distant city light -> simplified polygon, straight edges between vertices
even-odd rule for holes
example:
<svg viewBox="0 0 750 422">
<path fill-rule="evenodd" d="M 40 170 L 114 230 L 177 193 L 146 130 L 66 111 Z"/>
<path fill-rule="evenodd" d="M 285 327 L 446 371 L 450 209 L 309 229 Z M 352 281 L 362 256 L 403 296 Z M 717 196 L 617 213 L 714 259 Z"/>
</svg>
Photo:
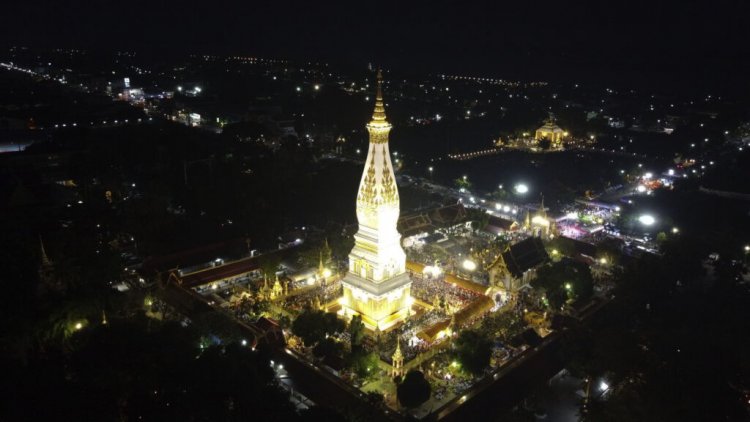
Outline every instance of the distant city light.
<svg viewBox="0 0 750 422">
<path fill-rule="evenodd" d="M 645 179 L 647 179 L 647 180 L 652 178 L 653 176 L 654 175 L 650 172 L 648 172 L 643 175 L 644 180 Z"/>
<path fill-rule="evenodd" d="M 653 225 L 656 221 L 654 217 L 650 215 L 646 214 L 642 215 L 638 218 L 639 222 L 644 225 L 649 226 Z"/>
<path fill-rule="evenodd" d="M 669 169 L 668 171 L 668 175 L 673 176 L 675 173 L 676 172 L 672 169 Z"/>
<path fill-rule="evenodd" d="M 638 191 L 636 192 L 642 193 L 646 191 L 648 189 L 643 185 L 638 185 L 636 189 Z"/>
</svg>

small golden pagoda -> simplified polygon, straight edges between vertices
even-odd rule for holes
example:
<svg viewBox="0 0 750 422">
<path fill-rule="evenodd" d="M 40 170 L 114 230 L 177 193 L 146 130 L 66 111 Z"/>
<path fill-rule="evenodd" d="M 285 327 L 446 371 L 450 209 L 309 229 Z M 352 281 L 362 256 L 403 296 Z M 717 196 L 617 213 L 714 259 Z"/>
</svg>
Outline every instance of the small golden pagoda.
<svg viewBox="0 0 750 422">
<path fill-rule="evenodd" d="M 403 362 L 404 358 L 400 348 L 400 337 L 397 337 L 397 346 L 395 351 L 392 357 L 392 366 L 391 377 L 403 376 L 404 374 Z"/>
</svg>

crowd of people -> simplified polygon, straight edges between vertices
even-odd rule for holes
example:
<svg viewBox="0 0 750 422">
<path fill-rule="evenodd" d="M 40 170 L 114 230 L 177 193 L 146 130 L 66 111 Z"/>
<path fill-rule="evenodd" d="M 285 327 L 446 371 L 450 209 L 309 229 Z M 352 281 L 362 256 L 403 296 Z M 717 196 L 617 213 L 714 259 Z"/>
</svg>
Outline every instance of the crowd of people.
<svg viewBox="0 0 750 422">
<path fill-rule="evenodd" d="M 412 279 L 411 295 L 427 303 L 431 304 L 437 309 L 447 312 L 454 312 L 464 307 L 477 296 L 477 293 L 471 291 L 450 283 L 447 283 L 442 276 L 435 277 L 425 274 L 423 275 L 415 275 Z"/>
</svg>

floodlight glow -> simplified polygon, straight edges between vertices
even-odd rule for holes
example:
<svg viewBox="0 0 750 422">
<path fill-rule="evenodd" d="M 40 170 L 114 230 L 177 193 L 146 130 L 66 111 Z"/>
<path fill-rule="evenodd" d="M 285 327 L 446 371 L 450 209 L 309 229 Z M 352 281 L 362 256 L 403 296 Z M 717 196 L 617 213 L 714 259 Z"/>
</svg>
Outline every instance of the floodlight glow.
<svg viewBox="0 0 750 422">
<path fill-rule="evenodd" d="M 671 176 L 672 176 L 676 173 L 675 172 L 673 169 L 669 169 L 668 171 L 668 175 Z"/>
<path fill-rule="evenodd" d="M 644 185 L 640 185 L 635 189 L 640 193 L 642 193 L 646 191 L 647 189 Z"/>
<path fill-rule="evenodd" d="M 528 186 L 522 183 L 518 184 L 517 184 L 514 189 L 519 194 L 524 194 L 528 192 L 529 190 Z"/>
<path fill-rule="evenodd" d="M 541 216 L 537 215 L 532 218 L 531 222 L 536 225 L 547 226 L 551 225 L 550 224 L 549 220 L 548 220 Z"/>
<path fill-rule="evenodd" d="M 507 213 L 508 212 L 510 211 L 510 207 L 506 205 L 506 206 L 503 207 L 503 211 Z"/>
<path fill-rule="evenodd" d="M 653 225 L 656 221 L 654 217 L 650 215 L 646 214 L 642 215 L 638 218 L 638 219 L 640 223 L 649 226 Z"/>
<path fill-rule="evenodd" d="M 323 272 L 323 276 L 326 277 L 326 278 L 331 276 L 332 274 L 331 270 L 326 268 Z"/>
<path fill-rule="evenodd" d="M 599 387 L 602 392 L 603 392 L 609 389 L 609 385 L 604 381 L 602 380 L 600 383 Z"/>
<path fill-rule="evenodd" d="M 650 172 L 648 172 L 643 175 L 643 179 L 651 179 L 653 176 L 654 175 Z"/>
<path fill-rule="evenodd" d="M 578 214 L 575 212 L 571 212 L 566 214 L 566 218 L 571 219 L 576 219 L 578 218 Z"/>
<path fill-rule="evenodd" d="M 467 259 L 468 260 L 464 260 L 462 264 L 463 268 L 468 271 L 473 271 L 475 270 L 477 266 L 475 265 L 477 264 L 472 261 Z"/>
</svg>

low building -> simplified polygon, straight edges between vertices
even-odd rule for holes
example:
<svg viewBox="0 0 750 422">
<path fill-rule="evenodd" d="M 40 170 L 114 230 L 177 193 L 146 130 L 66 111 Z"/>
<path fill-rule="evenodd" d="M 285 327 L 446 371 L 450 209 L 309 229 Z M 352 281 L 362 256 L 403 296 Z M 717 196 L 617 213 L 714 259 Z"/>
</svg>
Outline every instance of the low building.
<svg viewBox="0 0 750 422">
<path fill-rule="evenodd" d="M 495 216 L 490 216 L 486 225 L 483 230 L 487 232 L 492 234 L 499 235 L 509 232 L 517 230 L 519 226 L 517 222 L 515 221 Z"/>
<path fill-rule="evenodd" d="M 429 216 L 434 224 L 444 226 L 451 226 L 464 221 L 467 217 L 467 212 L 462 203 L 455 204 L 446 206 L 432 210 Z"/>
<path fill-rule="evenodd" d="M 548 261 L 549 257 L 547 253 L 541 238 L 533 236 L 516 243 L 510 246 L 496 258 L 494 262 L 488 267 L 491 285 L 510 292 L 516 291 L 534 279 L 536 275 L 536 270 L 539 266 Z"/>
<path fill-rule="evenodd" d="M 568 133 L 557 125 L 552 117 L 549 117 L 542 127 L 541 125 L 535 132 L 534 140 L 538 142 L 545 139 L 550 140 L 550 149 L 562 149 L 562 144 Z"/>
</svg>

